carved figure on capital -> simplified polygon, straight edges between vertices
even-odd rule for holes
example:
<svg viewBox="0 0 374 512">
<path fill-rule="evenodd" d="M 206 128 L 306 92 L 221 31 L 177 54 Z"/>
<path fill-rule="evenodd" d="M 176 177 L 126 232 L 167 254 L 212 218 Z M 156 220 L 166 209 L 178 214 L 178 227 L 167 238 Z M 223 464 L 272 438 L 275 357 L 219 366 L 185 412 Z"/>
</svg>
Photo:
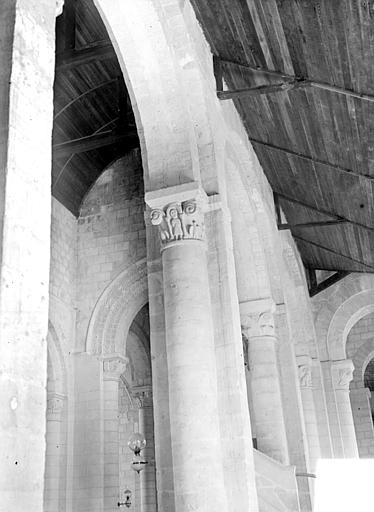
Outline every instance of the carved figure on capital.
<svg viewBox="0 0 374 512">
<path fill-rule="evenodd" d="M 270 336 L 275 336 L 275 332 L 274 317 L 272 311 L 268 310 L 260 313 L 246 314 L 242 321 L 242 330 L 245 336 L 249 339 L 253 337 Z"/>
<path fill-rule="evenodd" d="M 302 388 L 307 388 L 312 387 L 312 375 L 311 366 L 307 364 L 303 364 L 298 366 L 298 371 L 300 386 Z"/>
<path fill-rule="evenodd" d="M 119 380 L 121 374 L 125 372 L 128 362 L 128 358 L 121 356 L 111 356 L 107 357 L 103 356 L 103 374 L 104 380 Z"/>
<path fill-rule="evenodd" d="M 50 415 L 58 415 L 62 413 L 64 405 L 64 401 L 65 397 L 56 394 L 48 396 L 47 401 L 47 414 Z"/>
<path fill-rule="evenodd" d="M 335 389 L 344 389 L 348 390 L 350 382 L 353 378 L 353 369 L 354 371 L 353 363 L 349 360 L 343 364 L 338 362 L 332 366 L 332 374 L 333 384 Z"/>
<path fill-rule="evenodd" d="M 196 200 L 190 200 L 180 203 L 177 202 L 169 204 L 165 209 L 153 209 L 150 214 L 151 222 L 154 226 L 159 226 L 159 232 L 162 244 L 165 245 L 170 242 L 189 239 L 204 240 L 204 224 L 203 213 Z"/>
</svg>

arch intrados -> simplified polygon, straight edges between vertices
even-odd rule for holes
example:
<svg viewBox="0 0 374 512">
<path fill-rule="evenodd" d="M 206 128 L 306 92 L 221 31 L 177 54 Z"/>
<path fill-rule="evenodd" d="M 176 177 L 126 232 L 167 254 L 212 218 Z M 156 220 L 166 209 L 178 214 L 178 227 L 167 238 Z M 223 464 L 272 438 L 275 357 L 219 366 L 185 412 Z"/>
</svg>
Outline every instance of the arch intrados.
<svg viewBox="0 0 374 512">
<path fill-rule="evenodd" d="M 327 331 L 327 347 L 329 358 L 332 360 L 346 359 L 346 345 L 348 334 L 355 324 L 365 316 L 374 312 L 374 289 L 362 291 L 346 299 L 334 312 Z"/>
<path fill-rule="evenodd" d="M 373 349 L 366 357 L 363 363 L 362 368 L 362 379 L 364 382 L 364 377 L 366 369 L 372 359 L 374 359 L 374 340 L 372 340 L 372 345 Z"/>
<path fill-rule="evenodd" d="M 125 356 L 126 350 L 125 342 L 131 325 L 138 312 L 148 301 L 148 288 L 146 259 L 144 258 L 126 268 L 113 279 L 101 294 L 94 307 L 89 323 L 86 339 L 86 351 L 91 354 L 100 355 L 109 355 L 114 353 L 118 353 Z"/>
</svg>

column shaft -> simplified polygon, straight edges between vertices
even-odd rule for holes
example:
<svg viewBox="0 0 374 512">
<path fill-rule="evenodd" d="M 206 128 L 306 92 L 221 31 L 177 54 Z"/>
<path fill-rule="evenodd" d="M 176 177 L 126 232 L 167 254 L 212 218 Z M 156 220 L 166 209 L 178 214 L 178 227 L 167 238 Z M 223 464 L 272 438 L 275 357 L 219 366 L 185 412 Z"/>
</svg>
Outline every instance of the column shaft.
<svg viewBox="0 0 374 512">
<path fill-rule="evenodd" d="M 273 312 L 274 306 L 271 300 L 243 302 L 240 306 L 243 332 L 248 340 L 248 354 L 253 404 L 256 426 L 257 445 L 259 450 L 285 464 L 289 463 L 288 449 L 281 393 L 276 344 L 277 340 L 274 334 L 274 323 Z"/>
<path fill-rule="evenodd" d="M 163 282 L 170 421 L 175 505 L 175 512 L 199 511 L 204 512 L 227 510 L 223 473 L 219 422 L 215 347 L 205 242 L 204 211 L 206 205 L 206 196 L 197 182 L 147 193 L 145 200 L 152 209 L 150 218 L 153 225 L 158 225 L 162 255 Z"/>
<path fill-rule="evenodd" d="M 217 389 L 214 346 L 205 250 L 204 245 L 197 241 L 191 241 L 182 245 L 175 245 L 164 250 L 163 257 L 166 334 L 168 361 L 169 391 L 175 491 L 177 512 L 192 510 L 205 511 L 225 510 L 225 505 L 217 404 Z"/>
</svg>

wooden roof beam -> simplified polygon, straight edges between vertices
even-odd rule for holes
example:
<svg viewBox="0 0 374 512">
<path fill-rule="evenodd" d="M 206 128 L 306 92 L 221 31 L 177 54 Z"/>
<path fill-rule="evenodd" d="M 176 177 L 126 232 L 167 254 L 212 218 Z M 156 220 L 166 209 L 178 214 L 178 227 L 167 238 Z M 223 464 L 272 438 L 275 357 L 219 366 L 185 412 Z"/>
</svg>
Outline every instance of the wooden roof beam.
<svg viewBox="0 0 374 512">
<path fill-rule="evenodd" d="M 337 220 L 323 221 L 318 221 L 302 223 L 298 223 L 294 224 L 284 223 L 278 224 L 278 230 L 285 230 L 295 228 L 300 228 L 321 227 L 340 224 L 349 222 L 348 220 L 344 219 L 335 219 Z"/>
<path fill-rule="evenodd" d="M 139 144 L 138 136 L 136 132 L 131 132 L 119 134 L 110 130 L 98 133 L 61 143 L 53 145 L 53 158 L 69 157 L 73 154 L 81 153 L 97 149 L 121 142 L 127 145 L 128 149 L 137 147 Z"/>
<path fill-rule="evenodd" d="M 320 244 L 296 235 L 293 235 L 294 239 L 298 240 L 302 242 L 316 247 L 319 249 L 324 250 L 331 253 L 335 255 L 351 261 L 355 263 L 368 268 L 372 273 L 374 270 L 374 266 L 361 261 L 355 259 L 350 256 L 345 255 L 328 247 L 326 247 Z"/>
<path fill-rule="evenodd" d="M 214 69 L 215 71 L 220 68 L 224 64 L 235 65 L 246 69 L 256 74 L 264 74 L 270 77 L 282 80 L 281 85 L 285 86 L 292 84 L 301 84 L 297 87 L 291 87 L 291 88 L 305 87 L 309 86 L 314 88 L 318 88 L 335 93 L 360 99 L 371 102 L 374 102 L 374 95 L 363 93 L 359 93 L 355 91 L 339 87 L 323 82 L 306 79 L 303 77 L 298 77 L 275 71 L 272 71 L 265 68 L 255 67 L 238 63 L 232 61 L 221 59 L 214 55 Z M 254 92 L 254 90 L 260 88 L 245 88 L 237 90 L 226 91 L 217 88 L 217 95 L 219 99 L 223 100 L 235 98 L 247 95 L 259 94 L 259 92 Z M 262 94 L 272 92 L 287 90 L 287 88 L 278 87 L 278 89 L 271 90 L 271 86 L 265 86 L 270 88 L 268 91 L 263 90 Z M 223 77 L 223 73 L 221 69 L 222 78 Z"/>
<path fill-rule="evenodd" d="M 115 51 L 110 41 L 108 39 L 103 41 L 99 41 L 93 44 L 77 49 L 66 50 L 57 54 L 56 55 L 56 73 L 70 69 L 84 64 L 88 64 L 92 62 L 114 58 L 116 57 Z"/>
<path fill-rule="evenodd" d="M 334 220 L 339 220 L 344 221 L 353 225 L 355 225 L 364 229 L 374 232 L 374 227 L 368 226 L 364 224 L 354 221 L 342 216 L 321 208 L 318 208 L 303 201 L 293 198 L 292 197 L 276 191 L 274 191 L 279 197 L 285 199 L 285 200 L 304 207 L 335 218 Z"/>
<path fill-rule="evenodd" d="M 336 164 L 324 161 L 317 158 L 311 157 L 299 152 L 278 146 L 268 142 L 263 141 L 249 136 L 249 140 L 255 144 L 258 144 L 280 152 L 281 152 L 295 156 L 307 161 L 310 161 L 314 163 L 327 166 L 332 168 L 338 171 L 346 173 L 367 179 L 374 182 L 374 177 L 366 174 L 362 174 L 352 170 L 348 168 L 344 168 Z"/>
<path fill-rule="evenodd" d="M 309 293 L 310 297 L 312 297 L 323 291 L 334 284 L 338 282 L 351 273 L 348 271 L 338 271 L 324 280 L 317 284 L 316 281 L 309 289 Z"/>
</svg>

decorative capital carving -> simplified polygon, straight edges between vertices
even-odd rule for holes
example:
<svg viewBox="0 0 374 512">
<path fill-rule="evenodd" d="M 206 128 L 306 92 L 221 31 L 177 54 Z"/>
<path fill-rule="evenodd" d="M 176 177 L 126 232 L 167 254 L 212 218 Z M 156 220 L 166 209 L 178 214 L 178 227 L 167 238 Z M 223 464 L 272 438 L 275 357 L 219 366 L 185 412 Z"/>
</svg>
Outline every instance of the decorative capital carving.
<svg viewBox="0 0 374 512">
<path fill-rule="evenodd" d="M 64 407 L 64 403 L 66 398 L 64 395 L 62 395 L 55 393 L 51 393 L 53 394 L 48 394 L 47 399 L 47 415 L 51 420 L 51 418 L 55 418 L 57 419 L 62 413 Z"/>
<path fill-rule="evenodd" d="M 297 356 L 298 372 L 299 382 L 301 388 L 311 388 L 313 384 L 312 377 L 312 361 L 311 357 L 307 356 Z"/>
<path fill-rule="evenodd" d="M 204 212 L 207 206 L 207 198 L 205 193 L 197 183 L 188 183 L 186 184 L 158 191 L 146 193 L 146 203 L 151 207 L 150 219 L 153 226 L 158 226 L 161 243 L 161 250 L 180 242 L 190 240 L 203 241 L 205 237 Z"/>
<path fill-rule="evenodd" d="M 349 385 L 353 377 L 354 366 L 352 361 L 349 359 L 345 359 L 347 360 L 335 361 L 332 363 L 331 368 L 332 381 L 334 389 L 339 390 L 349 390 Z"/>
<path fill-rule="evenodd" d="M 121 374 L 125 372 L 128 362 L 128 358 L 119 354 L 114 354 L 112 355 L 104 356 L 101 358 L 103 366 L 103 376 L 104 380 L 119 380 Z"/>
<path fill-rule="evenodd" d="M 152 398 L 152 390 L 151 386 L 141 386 L 133 388 L 133 392 L 134 400 L 138 407 L 139 408 L 150 407 L 153 405 Z"/>
<path fill-rule="evenodd" d="M 56 10 L 56 17 L 62 14 L 63 9 L 64 5 L 64 0 L 55 0 Z"/>
<path fill-rule="evenodd" d="M 263 299 L 259 300 L 245 302 L 240 304 L 241 321 L 242 325 L 242 331 L 246 338 L 249 340 L 254 337 L 270 336 L 275 337 L 275 321 L 274 319 L 275 305 L 273 301 L 269 299 Z"/>
<path fill-rule="evenodd" d="M 184 240 L 204 240 L 205 236 L 204 214 L 200 204 L 195 200 L 191 200 L 183 203 L 171 203 L 164 209 L 156 209 L 152 210 L 150 215 L 152 224 L 159 227 L 159 233 L 163 249 L 172 242 Z"/>
</svg>

